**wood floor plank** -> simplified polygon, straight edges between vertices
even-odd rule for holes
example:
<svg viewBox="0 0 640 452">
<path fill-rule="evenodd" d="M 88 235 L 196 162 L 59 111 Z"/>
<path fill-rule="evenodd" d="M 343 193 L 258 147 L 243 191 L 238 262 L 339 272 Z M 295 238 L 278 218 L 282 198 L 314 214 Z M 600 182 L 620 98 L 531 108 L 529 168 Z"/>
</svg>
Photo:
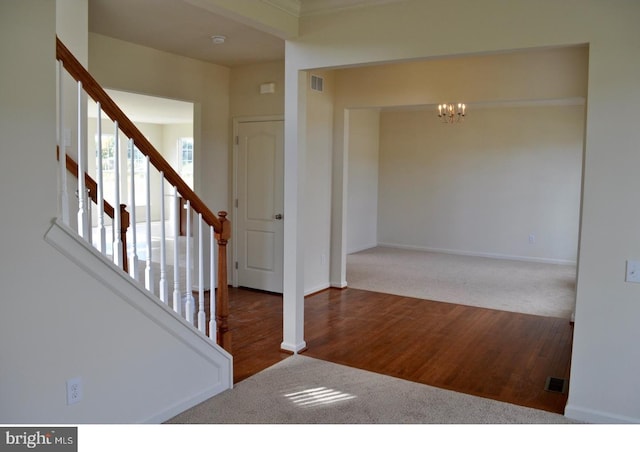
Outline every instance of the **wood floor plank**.
<svg viewBox="0 0 640 452">
<path fill-rule="evenodd" d="M 563 414 L 568 394 L 545 391 L 544 387 L 547 376 L 569 379 L 573 327 L 568 320 L 500 311 L 377 293 L 354 289 L 330 289 L 305 298 L 305 340 L 308 346 L 303 355 L 446 389 Z M 279 350 L 282 339 L 282 296 L 254 291 L 230 288 L 230 309 L 229 326 L 233 337 L 234 381 L 238 382 L 280 361 L 290 355 Z"/>
</svg>

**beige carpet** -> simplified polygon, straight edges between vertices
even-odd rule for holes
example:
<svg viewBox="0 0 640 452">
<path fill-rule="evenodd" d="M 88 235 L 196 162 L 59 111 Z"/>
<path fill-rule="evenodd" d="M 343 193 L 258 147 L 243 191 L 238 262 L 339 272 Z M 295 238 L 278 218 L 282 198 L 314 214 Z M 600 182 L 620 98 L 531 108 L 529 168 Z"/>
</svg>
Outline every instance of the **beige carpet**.
<svg viewBox="0 0 640 452">
<path fill-rule="evenodd" d="M 231 389 L 171 419 L 168 423 L 179 424 L 569 424 L 574 422 L 561 415 L 445 390 L 299 355 L 294 355 L 237 384 Z"/>
<path fill-rule="evenodd" d="M 570 319 L 575 308 L 575 291 L 576 269 L 574 265 L 550 264 L 447 254 L 383 247 L 377 247 L 347 256 L 347 285 L 352 288 L 452 303 L 537 315 Z"/>
</svg>

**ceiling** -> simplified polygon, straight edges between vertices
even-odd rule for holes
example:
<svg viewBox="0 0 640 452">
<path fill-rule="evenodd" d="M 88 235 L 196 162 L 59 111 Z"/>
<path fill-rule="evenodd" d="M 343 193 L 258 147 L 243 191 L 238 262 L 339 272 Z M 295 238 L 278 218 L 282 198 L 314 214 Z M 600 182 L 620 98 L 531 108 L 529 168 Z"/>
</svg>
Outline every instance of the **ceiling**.
<svg viewBox="0 0 640 452">
<path fill-rule="evenodd" d="M 230 67 L 248 63 L 280 60 L 284 59 L 284 42 L 281 38 L 265 33 L 179 0 L 89 0 L 89 31 L 163 51 Z M 212 35 L 222 35 L 228 37 L 223 45 L 212 44 Z"/>
<path fill-rule="evenodd" d="M 214 13 L 207 9 L 197 6 L 198 1 L 182 0 L 88 0 L 89 12 L 89 31 L 95 33 L 171 53 L 229 67 L 253 63 L 284 60 L 284 39 Z M 108 92 L 134 121 L 160 124 L 175 123 L 187 123 L 192 121 L 193 104 L 128 93 L 112 91 Z M 242 0 L 268 3 L 298 17 L 322 14 L 404 0 Z M 217 45 L 212 42 L 212 36 L 226 36 L 225 44 Z M 94 107 L 89 107 L 89 114 L 95 116 Z"/>
<path fill-rule="evenodd" d="M 251 63 L 284 60 L 284 39 L 214 13 L 203 7 L 197 6 L 198 1 L 184 0 L 88 0 L 89 10 L 89 31 L 152 48 L 229 67 Z M 297 18 L 398 1 L 403 0 L 241 0 L 268 4 Z M 226 43 L 219 45 L 213 44 L 211 37 L 215 35 L 226 36 Z"/>
</svg>

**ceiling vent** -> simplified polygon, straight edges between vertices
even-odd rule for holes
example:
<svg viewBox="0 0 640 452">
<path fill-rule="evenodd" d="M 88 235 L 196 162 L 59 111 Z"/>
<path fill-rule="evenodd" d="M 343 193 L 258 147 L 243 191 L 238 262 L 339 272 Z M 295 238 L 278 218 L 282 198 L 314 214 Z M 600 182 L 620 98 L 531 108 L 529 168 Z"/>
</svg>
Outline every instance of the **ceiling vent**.
<svg viewBox="0 0 640 452">
<path fill-rule="evenodd" d="M 324 80 L 322 77 L 315 75 L 311 75 L 311 89 L 315 91 L 322 92 L 323 92 L 324 86 Z"/>
</svg>

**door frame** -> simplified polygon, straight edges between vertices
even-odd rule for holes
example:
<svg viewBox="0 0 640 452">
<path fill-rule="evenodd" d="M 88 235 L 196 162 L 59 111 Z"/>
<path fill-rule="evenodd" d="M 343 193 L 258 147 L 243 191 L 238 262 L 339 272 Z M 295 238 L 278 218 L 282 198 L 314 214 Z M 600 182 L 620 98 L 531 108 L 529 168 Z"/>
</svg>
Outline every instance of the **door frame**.
<svg viewBox="0 0 640 452">
<path fill-rule="evenodd" d="M 232 142 L 233 146 L 232 161 L 232 192 L 231 203 L 233 215 L 232 220 L 236 219 L 238 214 L 237 198 L 238 194 L 237 179 L 238 181 L 238 156 L 239 148 L 238 135 L 239 125 L 242 123 L 279 121 L 284 121 L 284 115 L 265 115 L 263 116 L 252 116 L 234 117 L 232 125 Z M 230 262 L 231 270 L 231 283 L 233 287 L 238 287 L 238 270 L 235 263 L 238 261 L 237 250 L 233 238 L 238 238 L 237 221 L 232 221 L 232 240 L 230 241 L 232 250 L 232 261 Z"/>
</svg>

